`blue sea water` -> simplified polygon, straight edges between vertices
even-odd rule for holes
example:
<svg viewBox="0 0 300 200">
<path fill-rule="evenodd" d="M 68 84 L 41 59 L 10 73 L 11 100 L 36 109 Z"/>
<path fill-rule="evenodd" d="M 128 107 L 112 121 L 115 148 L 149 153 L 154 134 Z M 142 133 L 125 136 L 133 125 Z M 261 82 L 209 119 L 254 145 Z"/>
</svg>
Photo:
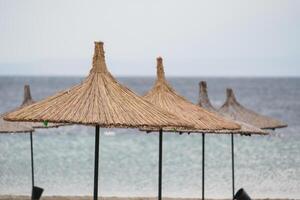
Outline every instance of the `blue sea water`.
<svg viewBox="0 0 300 200">
<path fill-rule="evenodd" d="M 170 78 L 169 80 L 175 89 L 195 104 L 198 99 L 198 82 L 205 79 L 208 83 L 209 94 L 213 103 L 217 107 L 223 103 L 225 98 L 225 87 L 232 87 L 235 91 L 237 97 L 242 104 L 261 113 L 283 120 L 289 124 L 288 128 L 272 131 L 270 136 L 235 136 L 236 188 L 244 187 L 251 197 L 262 197 L 300 198 L 300 78 L 211 78 L 199 77 L 197 78 Z M 93 190 L 94 127 L 78 126 L 71 126 L 45 130 L 36 130 L 34 137 L 34 150 L 36 185 L 45 188 L 44 195 L 91 195 Z M 158 133 L 145 134 L 134 129 L 101 129 L 100 144 L 100 194 L 107 196 L 157 196 L 158 155 Z M 200 134 L 180 135 L 167 132 L 164 136 L 163 163 L 163 196 L 194 197 L 201 197 L 201 167 L 202 139 Z M 29 195 L 31 191 L 30 146 L 29 134 L 1 134 L 0 139 L 0 194 L 22 194 Z M 206 196 L 213 198 L 231 198 L 231 155 L 230 136 L 208 135 L 206 139 Z M 0 112 L 4 112 L 19 106 L 23 97 L 23 84 L 30 84 L 33 98 L 38 100 L 80 82 L 83 78 L 75 77 L 0 77 Z M 117 78 L 140 95 L 151 89 L 154 79 L 145 77 Z"/>
</svg>

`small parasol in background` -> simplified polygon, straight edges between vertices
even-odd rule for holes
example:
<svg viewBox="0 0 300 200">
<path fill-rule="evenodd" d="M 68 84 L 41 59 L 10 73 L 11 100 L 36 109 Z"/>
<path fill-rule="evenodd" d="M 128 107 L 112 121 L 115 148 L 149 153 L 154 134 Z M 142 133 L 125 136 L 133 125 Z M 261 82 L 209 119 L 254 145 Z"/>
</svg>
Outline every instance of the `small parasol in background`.
<svg viewBox="0 0 300 200">
<path fill-rule="evenodd" d="M 3 116 L 1 114 L 0 119 L 0 133 L 25 133 L 34 132 L 34 129 L 31 127 L 25 125 L 21 122 L 10 122 L 3 120 Z"/>
<path fill-rule="evenodd" d="M 233 200 L 234 198 L 235 193 L 235 189 L 234 162 L 234 133 L 239 133 L 242 135 L 249 135 L 249 136 L 253 134 L 262 135 L 266 135 L 269 133 L 257 127 L 239 120 L 235 118 L 232 118 L 227 115 L 223 113 L 218 111 L 217 109 L 213 107 L 208 96 L 207 88 L 207 84 L 204 80 L 199 83 L 199 106 L 216 113 L 223 115 L 223 116 L 236 121 L 236 123 L 240 124 L 241 128 L 240 130 L 236 130 L 227 132 L 231 134 L 231 146 L 232 152 L 231 150 L 232 156 L 232 190 Z"/>
<path fill-rule="evenodd" d="M 49 123 L 43 122 L 45 123 L 39 122 L 11 122 L 3 120 L 3 116 L 6 114 L 4 114 L 0 116 L 0 133 L 15 133 L 24 132 L 22 133 L 30 132 L 31 162 L 32 187 L 32 199 L 38 199 L 41 197 L 43 190 L 42 188 L 35 186 L 34 171 L 34 166 L 33 147 L 33 137 L 32 133 L 34 129 L 41 128 L 57 128 L 57 127 L 65 125 L 66 124 Z M 31 95 L 30 86 L 28 85 L 24 85 L 24 97 L 21 106 L 13 110 L 21 109 L 20 108 L 33 104 L 35 102 L 32 98 Z"/>
<path fill-rule="evenodd" d="M 262 129 L 271 129 L 282 128 L 287 127 L 287 124 L 276 119 L 259 114 L 245 107 L 238 102 L 235 97 L 233 90 L 230 88 L 226 89 L 227 98 L 225 102 L 218 111 L 218 112 L 230 117 L 230 118 L 247 123 Z"/>
</svg>

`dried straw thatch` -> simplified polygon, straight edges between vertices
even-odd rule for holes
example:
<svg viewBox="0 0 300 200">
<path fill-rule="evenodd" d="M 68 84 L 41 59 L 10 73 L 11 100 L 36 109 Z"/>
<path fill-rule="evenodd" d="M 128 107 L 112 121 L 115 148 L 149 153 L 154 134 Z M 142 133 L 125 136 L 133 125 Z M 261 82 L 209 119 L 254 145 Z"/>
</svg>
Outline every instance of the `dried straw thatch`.
<svg viewBox="0 0 300 200">
<path fill-rule="evenodd" d="M 235 120 L 234 122 L 235 122 L 241 126 L 241 128 L 237 130 L 230 130 L 232 131 L 226 130 L 216 131 L 216 133 L 223 134 L 232 134 L 248 135 L 248 136 L 253 134 L 258 135 L 267 135 L 270 133 L 266 131 L 251 125 L 240 121 Z"/>
<path fill-rule="evenodd" d="M 176 116 L 155 106 L 141 97 L 137 95 L 129 89 L 118 83 L 115 78 L 111 75 L 106 66 L 102 42 L 95 42 L 95 48 L 92 67 L 88 76 L 82 83 L 64 91 L 28 106 L 19 109 L 6 115 L 5 119 L 13 121 L 32 121 L 37 122 L 46 121 L 58 123 L 67 123 L 91 125 L 98 125 L 101 127 L 132 128 L 153 127 L 163 127 L 168 126 L 177 127 L 191 127 L 189 123 L 176 117 Z"/>
<path fill-rule="evenodd" d="M 228 130 L 239 129 L 240 127 L 239 125 L 233 122 L 197 106 L 187 100 L 183 97 L 176 93 L 175 90 L 166 82 L 163 66 L 162 59 L 160 56 L 157 60 L 157 78 L 154 87 L 143 97 L 147 100 L 154 104 L 159 106 L 164 109 L 175 114 L 183 119 L 187 120 L 195 125 L 195 129 L 178 129 L 175 131 L 184 132 L 200 132 L 200 133 L 226 129 Z M 164 131 L 172 131 L 172 129 L 165 128 Z M 153 131 L 149 129 L 148 131 Z"/>
<path fill-rule="evenodd" d="M 236 99 L 232 89 L 227 89 L 227 97 L 226 101 L 221 107 L 218 111 L 218 112 L 228 116 L 239 121 L 241 121 L 263 129 L 271 129 L 287 127 L 287 124 L 284 123 L 278 120 L 274 119 L 273 118 L 261 115 L 251 110 L 246 108 L 239 103 Z"/>
<path fill-rule="evenodd" d="M 243 135 L 258 134 L 262 135 L 266 135 L 269 133 L 259 128 L 249 124 L 243 122 L 238 120 L 235 120 L 235 122 L 239 124 L 242 127 L 240 128 L 242 129 L 229 131 L 225 130 L 219 131 L 217 133 L 227 134 L 234 133 L 238 133 Z M 229 117 L 228 116 L 218 112 L 216 108 L 214 108 L 209 99 L 207 89 L 207 85 L 205 81 L 201 81 L 199 84 L 199 106 L 200 106 L 215 113 L 220 114 L 225 117 Z"/>
</svg>

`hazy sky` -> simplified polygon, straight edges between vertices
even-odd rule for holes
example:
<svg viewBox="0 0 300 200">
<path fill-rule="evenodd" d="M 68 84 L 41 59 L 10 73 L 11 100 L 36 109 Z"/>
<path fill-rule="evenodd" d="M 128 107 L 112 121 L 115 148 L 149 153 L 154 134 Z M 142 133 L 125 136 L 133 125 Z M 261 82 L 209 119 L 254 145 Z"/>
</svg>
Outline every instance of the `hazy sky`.
<svg viewBox="0 0 300 200">
<path fill-rule="evenodd" d="M 150 0 L 88 1 L 62 0 L 34 0 L 0 0 L 0 75 L 86 75 L 90 68 L 93 50 L 93 41 L 100 40 L 105 43 L 106 58 L 109 69 L 114 75 L 142 75 L 151 76 L 155 75 L 156 57 L 161 55 L 164 59 L 165 69 L 167 76 L 300 76 L 300 1 L 276 0 L 269 1 L 261 0 L 244 1 L 244 0 L 228 1 Z"/>
</svg>

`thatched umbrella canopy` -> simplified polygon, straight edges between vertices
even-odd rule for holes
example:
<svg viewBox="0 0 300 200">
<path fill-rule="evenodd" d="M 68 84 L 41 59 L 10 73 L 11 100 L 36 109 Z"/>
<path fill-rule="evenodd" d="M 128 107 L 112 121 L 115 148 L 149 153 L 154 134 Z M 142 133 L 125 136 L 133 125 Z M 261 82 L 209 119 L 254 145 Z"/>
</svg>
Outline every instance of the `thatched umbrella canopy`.
<svg viewBox="0 0 300 200">
<path fill-rule="evenodd" d="M 234 199 L 235 190 L 234 173 L 234 139 L 233 134 L 235 133 L 239 133 L 242 135 L 250 135 L 254 134 L 261 135 L 268 135 L 269 133 L 257 127 L 247 123 L 240 121 L 237 119 L 232 118 L 225 114 L 220 112 L 212 105 L 208 96 L 207 87 L 207 85 L 205 81 L 201 81 L 199 84 L 199 106 L 200 106 L 213 112 L 217 113 L 233 120 L 241 126 L 240 130 L 225 131 L 221 131 L 221 133 L 230 133 L 231 135 L 231 139 L 232 159 L 232 194 Z"/>
<path fill-rule="evenodd" d="M 11 122 L 3 120 L 3 116 L 1 114 L 0 119 L 0 133 L 25 133 L 32 132 L 35 130 L 32 127 L 24 125 L 22 122 Z"/>
<path fill-rule="evenodd" d="M 141 97 L 137 95 L 129 89 L 118 83 L 108 70 L 105 63 L 103 46 L 103 42 L 95 42 L 95 53 L 93 59 L 93 66 L 87 78 L 80 84 L 40 101 L 11 112 L 6 115 L 5 119 L 11 121 L 22 121 L 41 122 L 46 121 L 56 123 L 68 123 L 90 125 L 98 125 L 102 127 L 108 128 L 112 127 L 117 128 L 163 127 L 168 126 L 188 126 L 189 123 L 180 119 L 174 115 L 146 101 Z"/>
<path fill-rule="evenodd" d="M 92 67 L 88 76 L 79 84 L 67 90 L 60 92 L 41 101 L 7 114 L 5 118 L 8 120 L 19 121 L 32 121 L 36 122 L 47 121 L 57 123 L 66 123 L 90 125 L 95 126 L 95 161 L 94 184 L 94 200 L 96 200 L 98 195 L 98 170 L 99 148 L 99 127 L 103 127 L 108 128 L 112 127 L 117 128 L 138 128 L 153 127 L 162 128 L 167 126 L 178 127 L 188 127 L 192 126 L 187 122 L 180 119 L 174 115 L 168 112 L 163 110 L 142 98 L 129 89 L 118 83 L 116 79 L 111 75 L 107 68 L 105 61 L 103 46 L 103 42 L 95 42 L 95 46 Z"/>
<path fill-rule="evenodd" d="M 190 102 L 182 96 L 177 93 L 170 85 L 165 78 L 165 75 L 163 65 L 163 61 L 161 57 L 157 57 L 157 74 L 156 81 L 152 89 L 145 94 L 144 98 L 154 104 L 159 106 L 163 109 L 171 112 L 181 117 L 182 120 L 187 120 L 194 124 L 195 129 L 173 129 L 168 127 L 163 129 L 164 131 L 173 132 L 189 132 L 203 133 L 203 137 L 205 132 L 216 132 L 216 130 L 228 130 L 239 129 L 240 127 L 239 125 L 214 113 L 208 111 Z M 162 171 L 162 159 L 160 159 L 159 177 L 159 198 L 161 198 L 161 185 L 162 179 L 161 175 Z M 160 147 L 159 145 L 160 158 L 162 157 L 162 131 L 160 137 Z M 153 129 L 143 129 L 146 131 L 153 131 Z"/>
<path fill-rule="evenodd" d="M 144 99 L 145 99 L 158 106 L 181 117 L 183 119 L 185 119 L 194 124 L 195 127 L 194 130 L 190 130 L 190 132 L 206 132 L 225 129 L 230 130 L 239 129 L 240 126 L 228 119 L 222 117 L 206 110 L 190 102 L 182 96 L 177 93 L 170 85 L 165 78 L 165 75 L 163 65 L 163 61 L 160 56 L 157 60 L 157 76 L 156 81 L 152 89 L 144 95 Z"/>
<path fill-rule="evenodd" d="M 287 127 L 287 124 L 276 119 L 259 114 L 247 108 L 246 108 L 237 101 L 235 97 L 234 93 L 232 89 L 229 88 L 226 90 L 227 96 L 226 102 L 221 106 L 221 108 L 217 111 L 232 118 L 263 129 L 273 129 Z"/>
<path fill-rule="evenodd" d="M 241 128 L 237 130 L 232 130 L 226 131 L 228 130 L 215 131 L 217 132 L 226 134 L 227 133 L 231 134 L 232 132 L 241 134 L 242 135 L 249 135 L 253 134 L 264 135 L 268 134 L 267 132 L 257 127 L 239 120 L 237 119 L 232 118 L 223 113 L 218 111 L 212 104 L 208 96 L 207 88 L 207 84 L 205 81 L 201 81 L 199 84 L 199 103 L 198 101 L 199 106 L 205 109 L 215 113 L 221 115 L 226 118 L 228 118 L 235 121 L 235 122 L 241 126 Z"/>
</svg>

